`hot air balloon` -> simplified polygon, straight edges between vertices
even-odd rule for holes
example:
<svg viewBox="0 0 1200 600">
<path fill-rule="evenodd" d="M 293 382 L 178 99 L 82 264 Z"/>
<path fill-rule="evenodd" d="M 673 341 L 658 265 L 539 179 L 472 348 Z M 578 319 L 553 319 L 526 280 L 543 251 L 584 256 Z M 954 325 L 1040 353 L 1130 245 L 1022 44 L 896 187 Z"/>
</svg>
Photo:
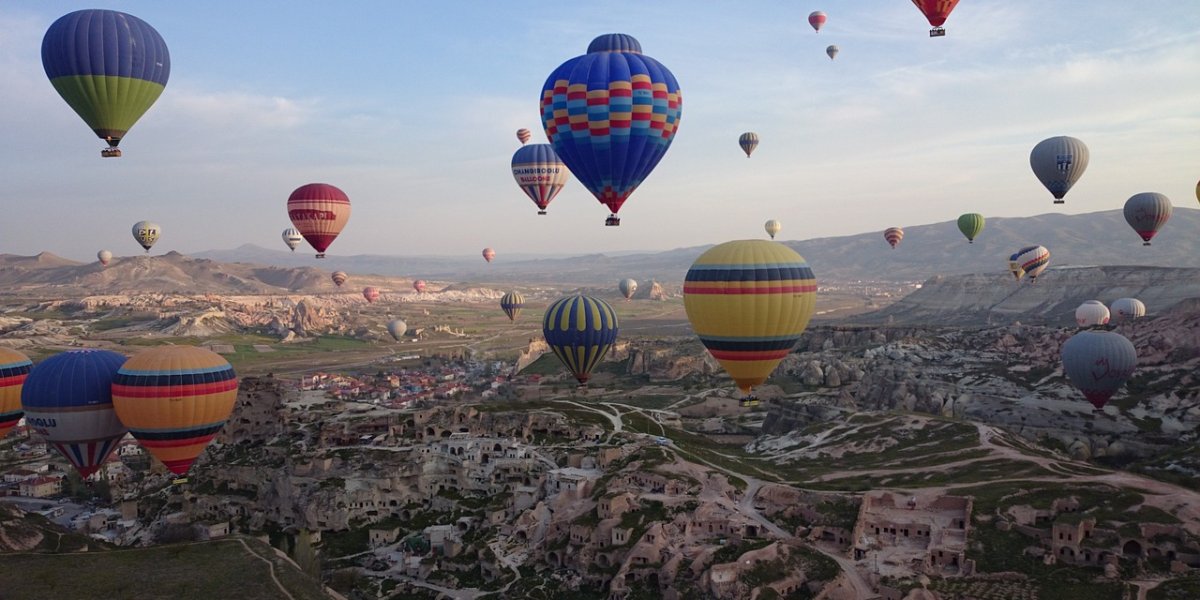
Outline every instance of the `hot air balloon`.
<svg viewBox="0 0 1200 600">
<path fill-rule="evenodd" d="M 1067 136 L 1058 136 L 1043 140 L 1034 147 L 1030 156 L 1030 164 L 1035 175 L 1053 195 L 1055 204 L 1065 203 L 1064 198 L 1070 189 L 1080 178 L 1088 166 L 1089 158 L 1088 148 L 1081 140 Z"/>
<path fill-rule="evenodd" d="M 1138 319 L 1144 317 L 1146 313 L 1146 308 L 1143 302 L 1134 298 L 1119 298 L 1113 302 L 1110 308 L 1110 312 L 1113 320 L 1118 323 L 1130 320 Z"/>
<path fill-rule="evenodd" d="M 336 271 L 331 274 L 331 279 L 335 284 L 336 286 L 341 287 L 344 282 L 348 279 L 348 275 L 342 271 Z"/>
<path fill-rule="evenodd" d="M 303 241 L 303 237 L 297 229 L 293 228 L 288 228 L 282 231 L 282 238 L 284 242 L 293 252 L 299 245 Z"/>
<path fill-rule="evenodd" d="M 621 223 L 617 213 L 623 204 L 652 171 L 666 153 L 677 131 L 682 111 L 682 96 L 676 79 L 665 66 L 643 53 L 637 40 L 626 34 L 606 34 L 593 39 L 586 54 L 566 61 L 550 74 L 542 90 L 542 117 L 546 135 L 558 155 L 580 182 L 603 204 L 612 211 L 605 224 L 614 227 Z"/>
<path fill-rule="evenodd" d="M 238 393 L 238 381 L 232 366 L 217 353 L 198 347 L 164 345 L 144 350 L 131 358 L 121 367 L 112 386 L 113 402 L 117 415 L 143 447 L 175 474 L 182 475 L 221 429 L 232 411 Z"/>
<path fill-rule="evenodd" d="M 826 22 L 827 20 L 827 15 L 821 11 L 813 11 L 808 17 L 808 22 L 815 32 L 819 32 Z"/>
<path fill-rule="evenodd" d="M 781 222 L 775 219 L 770 219 L 764 223 L 764 229 L 773 240 L 777 234 L 781 231 L 782 227 Z"/>
<path fill-rule="evenodd" d="M 982 214 L 976 213 L 968 213 L 960 216 L 957 221 L 957 225 L 959 229 L 972 245 L 974 240 L 985 227 L 985 220 Z"/>
<path fill-rule="evenodd" d="M 317 251 L 316 258 L 325 258 L 325 252 L 342 230 L 349 219 L 351 208 L 349 198 L 343 191 L 332 185 L 321 183 L 310 183 L 297 188 L 290 196 L 287 202 L 288 215 L 293 224 L 313 248 Z"/>
<path fill-rule="evenodd" d="M 1198 201 L 1200 201 L 1200 182 L 1199 180 L 1196 186 L 1196 196 Z"/>
<path fill-rule="evenodd" d="M 368 286 L 363 289 L 362 294 L 363 296 L 369 304 L 374 302 L 379 298 L 380 294 L 379 290 L 373 286 Z"/>
<path fill-rule="evenodd" d="M 21 399 L 23 385 L 31 369 L 32 364 L 28 357 L 17 351 L 0 346 L 0 440 L 15 427 L 23 415 Z"/>
<path fill-rule="evenodd" d="M 753 132 L 745 132 L 739 138 L 739 145 L 745 153 L 748 159 L 759 144 L 759 136 Z"/>
<path fill-rule="evenodd" d="M 387 330 L 394 340 L 399 341 L 402 339 L 407 330 L 407 326 L 404 320 L 398 319 L 393 319 L 387 325 Z"/>
<path fill-rule="evenodd" d="M 801 256 L 783 244 L 765 240 L 741 240 L 720 244 L 703 253 L 692 265 L 686 275 L 683 296 L 686 313 L 693 329 L 703 344 L 731 376 L 745 396 L 742 406 L 758 404 L 752 395 L 752 388 L 762 383 L 790 351 L 806 327 L 814 309 L 817 284 L 810 268 Z"/>
<path fill-rule="evenodd" d="M 98 260 L 102 266 L 106 266 L 112 261 L 113 255 L 111 251 L 107 250 L 100 250 L 97 254 Z"/>
<path fill-rule="evenodd" d="M 1075 311 L 1075 319 L 1078 326 L 1083 327 L 1089 327 L 1107 324 L 1110 319 L 1110 311 L 1104 304 L 1096 300 L 1088 300 L 1081 304 Z"/>
<path fill-rule="evenodd" d="M 425 293 L 426 287 L 426 282 L 419 279 L 413 282 L 413 287 L 415 291 L 419 294 Z"/>
<path fill-rule="evenodd" d="M 150 25 L 135 16 L 111 10 L 89 9 L 70 13 L 54 21 L 44 36 L 41 50 L 43 67 L 53 87 L 67 103 L 108 146 L 100 152 L 102 157 L 121 157 L 121 152 L 117 146 L 137 120 L 153 105 L 165 88 L 170 72 L 170 56 L 164 40 Z"/>
<path fill-rule="evenodd" d="M 517 130 L 516 135 L 518 139 L 522 145 L 526 144 L 531 138 L 531 133 L 529 129 L 525 128 L 521 128 Z"/>
<path fill-rule="evenodd" d="M 840 51 L 839 47 L 836 45 L 829 45 L 826 49 L 826 53 L 831 60 L 835 59 L 837 55 Z"/>
<path fill-rule="evenodd" d="M 1173 208 L 1169 199 L 1163 194 L 1151 192 L 1142 192 L 1134 195 L 1128 199 L 1124 206 L 1124 216 L 1127 222 L 1142 239 L 1145 246 L 1152 245 L 1150 241 L 1165 224 L 1172 215 Z"/>
<path fill-rule="evenodd" d="M 1121 385 L 1132 375 L 1137 363 L 1137 355 L 1133 344 L 1122 335 L 1108 331 L 1085 330 L 1074 335 L 1064 343 L 1061 352 L 1064 373 L 1092 404 L 1097 410 L 1101 409 Z"/>
<path fill-rule="evenodd" d="M 105 350 L 87 349 L 69 351 L 52 356 L 38 364 L 27 377 L 21 396 L 26 422 L 73 465 L 82 477 L 86 478 L 99 469 L 127 430 L 114 410 L 113 383 L 126 359 L 124 355 Z"/>
<path fill-rule="evenodd" d="M 496 253 L 493 248 L 487 247 L 482 250 L 482 255 L 486 262 L 490 263 L 494 258 Z"/>
<path fill-rule="evenodd" d="M 904 233 L 902 229 L 898 227 L 891 227 L 886 229 L 883 235 L 885 239 L 894 250 L 904 237 Z"/>
<path fill-rule="evenodd" d="M 930 37 L 941 37 L 945 35 L 945 30 L 942 26 L 958 2 L 958 0 L 912 0 L 917 7 L 927 19 L 932 28 L 929 34 Z"/>
<path fill-rule="evenodd" d="M 619 290 L 626 300 L 630 300 L 636 292 L 638 285 L 635 279 L 627 278 L 621 280 L 619 283 Z"/>
<path fill-rule="evenodd" d="M 156 223 L 148 221 L 139 221 L 132 226 L 132 234 L 136 241 L 145 249 L 146 253 L 149 253 L 150 249 L 157 241 L 160 237 L 161 233 L 161 227 Z"/>
<path fill-rule="evenodd" d="M 512 158 L 511 166 L 514 179 L 524 192 L 539 208 L 538 215 L 545 215 L 547 207 L 569 180 L 570 172 L 567 167 L 560 159 L 550 144 L 534 144 L 517 149 Z"/>
<path fill-rule="evenodd" d="M 501 299 L 500 304 L 501 308 L 511 321 L 515 321 L 522 310 L 524 303 L 524 299 L 523 295 L 515 291 L 506 293 Z"/>
<path fill-rule="evenodd" d="M 599 363 L 611 348 L 618 334 L 618 318 L 612 307 L 602 300 L 582 295 L 575 295 L 559 299 L 549 306 L 543 319 L 543 335 L 549 347 L 563 364 L 570 370 L 581 386 L 585 386 L 595 365 Z"/>
<path fill-rule="evenodd" d="M 1050 254 L 1047 248 L 1040 246 L 1028 246 L 1021 249 L 1010 257 L 1010 263 L 1015 262 L 1020 268 L 1023 275 L 1029 275 L 1032 281 L 1036 281 L 1037 277 L 1047 268 Z"/>
</svg>

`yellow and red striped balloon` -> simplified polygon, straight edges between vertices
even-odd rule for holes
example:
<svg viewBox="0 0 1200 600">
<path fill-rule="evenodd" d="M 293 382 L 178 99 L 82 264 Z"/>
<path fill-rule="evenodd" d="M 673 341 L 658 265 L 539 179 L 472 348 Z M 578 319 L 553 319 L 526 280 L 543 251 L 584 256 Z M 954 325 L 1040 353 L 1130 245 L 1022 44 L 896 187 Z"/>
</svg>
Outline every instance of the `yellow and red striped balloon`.
<svg viewBox="0 0 1200 600">
<path fill-rule="evenodd" d="M 817 284 L 810 268 L 801 256 L 783 244 L 765 240 L 739 240 L 717 245 L 700 256 L 687 272 L 683 293 L 685 309 L 693 329 L 709 352 L 721 363 L 743 393 L 749 395 L 752 388 L 764 382 L 799 339 L 814 311 Z"/>
<path fill-rule="evenodd" d="M 173 473 L 184 474 L 220 430 L 230 415 L 237 397 L 238 383 L 234 369 L 224 358 L 209 350 L 188 346 L 159 346 L 144 351 L 131 358 L 122 366 L 113 384 L 113 404 L 119 418 L 144 448 L 162 462 Z"/>
<path fill-rule="evenodd" d="M 14 428 L 23 415 L 21 400 L 22 387 L 32 367 L 30 359 L 20 352 L 6 348 L 0 348 L 0 438 L 4 437 L 8 432 Z"/>
</svg>

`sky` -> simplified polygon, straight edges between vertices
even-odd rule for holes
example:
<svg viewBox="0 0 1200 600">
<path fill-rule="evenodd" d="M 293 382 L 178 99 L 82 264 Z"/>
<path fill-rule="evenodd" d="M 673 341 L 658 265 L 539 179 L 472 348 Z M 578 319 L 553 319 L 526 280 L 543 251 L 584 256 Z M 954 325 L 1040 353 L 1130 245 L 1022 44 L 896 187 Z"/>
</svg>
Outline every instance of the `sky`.
<svg viewBox="0 0 1200 600">
<path fill-rule="evenodd" d="M 170 49 L 172 68 L 166 91 L 122 141 L 123 159 L 100 159 L 103 144 L 56 94 L 40 65 L 41 36 L 57 17 L 95 2 L 7 0 L 0 5 L 0 120 L 6 136 L 0 151 L 6 213 L 0 221 L 0 253 L 31 255 L 44 250 L 87 261 L 102 247 L 122 256 L 141 252 L 129 229 L 144 218 L 163 226 L 155 253 L 231 248 L 247 243 L 283 250 L 280 232 L 290 225 L 284 204 L 292 189 L 309 182 L 333 183 L 350 195 L 353 212 L 330 254 L 470 255 L 489 245 L 499 254 L 552 256 L 672 249 L 761 236 L 765 219 L 782 221 L 781 239 L 808 239 L 952 220 L 965 211 L 1006 217 L 1119 209 L 1131 194 L 1157 190 L 1180 206 L 1194 207 L 1200 162 L 1200 9 L 1178 0 L 962 0 L 946 23 L 947 36 L 931 40 L 924 18 L 909 0 L 832 0 L 816 3 L 761 1 L 698 3 L 690 0 L 609 2 L 117 2 L 104 7 L 137 15 L 159 31 Z M 621 227 L 604 227 L 607 211 L 574 178 L 542 217 L 518 188 L 509 169 L 518 127 L 530 128 L 541 143 L 540 88 L 553 68 L 584 51 L 593 36 L 611 32 L 629 33 L 675 74 L 683 93 L 683 113 L 677 136 L 662 162 L 621 209 Z M 1090 167 L 1058 207 L 1029 170 L 1028 153 L 1039 140 L 1056 135 L 1078 136 L 1090 148 Z M 736 143 L 742 131 L 757 131 L 762 143 L 748 161 Z M 806 22 L 813 9 L 829 14 L 819 35 Z M 829 43 L 841 47 L 834 62 L 824 52 Z"/>
</svg>

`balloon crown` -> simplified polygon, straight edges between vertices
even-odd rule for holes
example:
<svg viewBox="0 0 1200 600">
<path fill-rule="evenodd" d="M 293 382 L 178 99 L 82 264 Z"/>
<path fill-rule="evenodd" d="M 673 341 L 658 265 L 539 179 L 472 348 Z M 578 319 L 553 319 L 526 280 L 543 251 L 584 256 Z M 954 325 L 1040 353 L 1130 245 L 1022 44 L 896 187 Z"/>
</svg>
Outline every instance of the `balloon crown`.
<svg viewBox="0 0 1200 600">
<path fill-rule="evenodd" d="M 589 45 L 587 51 L 588 53 L 603 52 L 619 52 L 637 54 L 642 54 L 642 49 L 640 43 L 632 36 L 627 34 L 613 33 L 597 36 Z"/>
</svg>

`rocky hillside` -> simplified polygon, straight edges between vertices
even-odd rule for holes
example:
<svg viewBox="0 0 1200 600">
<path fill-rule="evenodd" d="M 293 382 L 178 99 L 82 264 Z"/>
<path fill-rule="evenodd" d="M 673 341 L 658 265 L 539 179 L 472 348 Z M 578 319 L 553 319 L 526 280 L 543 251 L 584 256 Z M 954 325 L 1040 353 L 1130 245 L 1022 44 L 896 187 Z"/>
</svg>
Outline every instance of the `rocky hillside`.
<svg viewBox="0 0 1200 600">
<path fill-rule="evenodd" d="M 935 276 L 927 280 L 921 288 L 880 311 L 855 317 L 856 322 L 871 323 L 982 326 L 1015 322 L 1057 325 L 1074 324 L 1074 311 L 1083 301 L 1096 299 L 1108 304 L 1120 297 L 1136 297 L 1145 303 L 1149 314 L 1162 313 L 1182 301 L 1200 297 L 1200 269 L 1134 266 L 1066 267 L 1050 268 L 1034 283 L 1023 281 L 1019 283 L 1006 273 Z"/>
</svg>

